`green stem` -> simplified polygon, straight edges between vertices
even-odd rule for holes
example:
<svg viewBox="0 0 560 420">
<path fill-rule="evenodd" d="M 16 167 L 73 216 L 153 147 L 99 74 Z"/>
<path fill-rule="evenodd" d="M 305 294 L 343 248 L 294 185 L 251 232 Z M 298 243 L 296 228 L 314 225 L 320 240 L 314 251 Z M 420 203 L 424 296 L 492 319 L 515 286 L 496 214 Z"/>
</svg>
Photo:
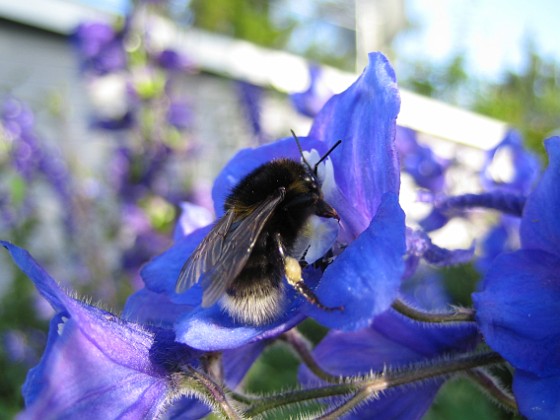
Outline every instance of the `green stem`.
<svg viewBox="0 0 560 420">
<path fill-rule="evenodd" d="M 281 339 L 291 346 L 292 349 L 300 359 L 310 370 L 314 375 L 328 383 L 338 384 L 341 382 L 340 377 L 329 373 L 322 369 L 312 356 L 311 349 L 311 345 L 304 335 L 294 328 L 295 329 L 290 330 L 283 334 L 280 338 Z"/>
<path fill-rule="evenodd" d="M 230 404 L 221 386 L 217 384 L 207 375 L 190 367 L 188 370 L 188 376 L 182 378 L 181 386 L 197 394 L 205 401 L 211 405 L 215 413 L 226 419 L 240 419 L 240 417 Z"/>
<path fill-rule="evenodd" d="M 476 369 L 466 372 L 466 375 L 479 386 L 489 397 L 509 411 L 516 414 L 518 410 L 517 404 L 512 394 L 501 384 L 500 380 L 485 369 Z"/>
<path fill-rule="evenodd" d="M 474 311 L 471 309 L 455 307 L 453 312 L 445 313 L 435 313 L 422 311 L 412 307 L 400 299 L 396 299 L 392 305 L 393 309 L 403 315 L 420 322 L 435 323 L 466 322 L 474 322 Z"/>
<path fill-rule="evenodd" d="M 363 389 L 350 398 L 340 405 L 335 407 L 335 408 L 322 414 L 318 419 L 323 419 L 327 420 L 332 419 L 337 419 L 341 417 L 345 414 L 349 412 L 366 399 L 372 396 L 367 389 Z"/>
<path fill-rule="evenodd" d="M 286 393 L 275 394 L 256 400 L 254 405 L 248 409 L 243 413 L 245 417 L 251 418 L 254 416 L 273 409 L 283 406 L 306 401 L 336 396 L 345 395 L 353 392 L 356 390 L 356 386 L 352 384 L 341 384 L 337 385 L 331 385 L 324 387 L 290 391 Z"/>
<path fill-rule="evenodd" d="M 252 407 L 245 411 L 244 415 L 251 417 L 276 408 L 294 403 L 334 396 L 342 396 L 355 393 L 355 395 L 333 411 L 340 415 L 344 414 L 364 400 L 375 396 L 380 392 L 399 386 L 434 378 L 451 375 L 455 373 L 480 367 L 504 362 L 501 356 L 494 352 L 485 352 L 487 353 L 461 354 L 448 358 L 432 360 L 426 362 L 416 363 L 398 370 L 387 370 L 379 374 L 362 377 L 347 377 L 342 380 L 346 381 L 340 384 L 302 390 L 298 390 L 283 394 L 272 395 L 256 401 Z"/>
</svg>

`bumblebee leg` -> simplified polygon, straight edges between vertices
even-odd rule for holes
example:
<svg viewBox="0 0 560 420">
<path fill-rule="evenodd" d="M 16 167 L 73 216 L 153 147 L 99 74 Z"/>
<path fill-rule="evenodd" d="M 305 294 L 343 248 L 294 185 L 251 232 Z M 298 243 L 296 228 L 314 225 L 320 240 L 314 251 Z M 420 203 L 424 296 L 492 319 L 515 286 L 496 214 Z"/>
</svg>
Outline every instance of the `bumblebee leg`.
<svg viewBox="0 0 560 420">
<path fill-rule="evenodd" d="M 344 306 L 332 307 L 328 307 L 322 304 L 311 288 L 308 287 L 303 280 L 301 267 L 298 261 L 294 258 L 289 256 L 284 258 L 285 264 L 285 272 L 288 283 L 310 303 L 325 311 L 343 310 Z"/>
</svg>

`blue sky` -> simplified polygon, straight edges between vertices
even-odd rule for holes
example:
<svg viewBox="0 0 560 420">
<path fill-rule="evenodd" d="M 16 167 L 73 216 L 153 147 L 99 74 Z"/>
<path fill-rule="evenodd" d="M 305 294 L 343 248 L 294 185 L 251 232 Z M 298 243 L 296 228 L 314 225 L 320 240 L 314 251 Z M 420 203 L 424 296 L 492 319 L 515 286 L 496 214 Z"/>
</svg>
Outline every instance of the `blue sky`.
<svg viewBox="0 0 560 420">
<path fill-rule="evenodd" d="M 560 58 L 560 0 L 536 0 L 532 1 L 516 0 L 405 0 L 408 18 L 417 28 L 399 36 L 395 45 L 396 51 L 407 58 L 416 57 L 437 62 L 443 61 L 455 52 L 462 51 L 466 54 L 468 70 L 481 77 L 497 78 L 504 67 L 518 69 L 524 65 L 521 52 L 526 41 L 530 36 L 540 54 Z"/>
</svg>

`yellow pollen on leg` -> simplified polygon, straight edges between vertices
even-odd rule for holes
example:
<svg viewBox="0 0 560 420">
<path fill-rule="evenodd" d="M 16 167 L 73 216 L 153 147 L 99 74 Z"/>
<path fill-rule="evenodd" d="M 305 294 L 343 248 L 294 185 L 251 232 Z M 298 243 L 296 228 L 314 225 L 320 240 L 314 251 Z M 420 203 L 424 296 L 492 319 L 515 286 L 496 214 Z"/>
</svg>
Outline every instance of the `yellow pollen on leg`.
<svg viewBox="0 0 560 420">
<path fill-rule="evenodd" d="M 285 260 L 285 271 L 287 280 L 289 284 L 294 285 L 302 280 L 302 272 L 301 267 L 298 261 L 295 258 L 287 256 Z"/>
</svg>

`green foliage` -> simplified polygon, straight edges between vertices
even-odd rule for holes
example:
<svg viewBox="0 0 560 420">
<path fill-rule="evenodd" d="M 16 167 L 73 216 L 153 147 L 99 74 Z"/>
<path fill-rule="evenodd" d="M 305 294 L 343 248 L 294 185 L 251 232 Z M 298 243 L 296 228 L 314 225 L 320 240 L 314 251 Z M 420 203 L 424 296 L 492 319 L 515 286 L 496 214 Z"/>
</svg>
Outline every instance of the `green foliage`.
<svg viewBox="0 0 560 420">
<path fill-rule="evenodd" d="M 0 419 L 6 418 L 13 418 L 23 408 L 23 400 L 20 385 L 24 383 L 28 369 L 38 362 L 40 354 L 46 341 L 46 335 L 41 331 L 46 331 L 46 323 L 38 319 L 34 310 L 34 288 L 31 282 L 22 274 L 18 274 L 8 289 L 0 307 L 0 338 L 4 341 L 0 347 L 0 391 Z M 11 354 L 5 342 L 9 333 L 19 334 L 26 349 L 22 349 L 24 354 Z M 29 308 L 23 312 L 22 308 Z"/>
<path fill-rule="evenodd" d="M 451 420 L 492 419 L 507 419 L 513 417 L 501 410 L 493 403 L 482 395 L 481 391 L 470 381 L 464 378 L 460 378 L 455 380 L 449 381 L 441 388 L 435 400 L 430 409 L 424 417 L 423 420 L 438 420 L 442 419 Z"/>
<path fill-rule="evenodd" d="M 282 50 L 289 50 L 310 60 L 348 70 L 353 70 L 355 59 L 355 34 L 353 30 L 346 30 L 325 24 L 323 28 L 327 27 L 337 35 L 323 33 L 317 20 L 287 13 L 283 14 L 281 18 L 274 18 L 273 9 L 283 7 L 278 0 L 265 1 L 253 0 L 192 0 L 189 7 L 193 17 L 194 26 L 213 32 L 224 34 L 234 38 L 246 40 L 261 46 Z M 322 6 L 327 6 L 325 1 Z"/>
<path fill-rule="evenodd" d="M 246 389 L 250 392 L 261 393 L 266 392 L 270 392 L 297 386 L 297 370 L 299 365 L 298 361 L 292 353 L 285 345 L 279 343 L 268 347 L 251 368 L 246 378 Z"/>
<path fill-rule="evenodd" d="M 292 30 L 293 26 L 279 27 L 273 24 L 270 18 L 270 9 L 275 1 L 245 0 L 192 0 L 190 7 L 194 17 L 194 25 L 207 30 L 225 34 L 236 38 L 248 40 L 259 45 L 278 48 L 284 45 Z"/>
<path fill-rule="evenodd" d="M 545 157 L 543 140 L 560 128 L 560 96 L 558 92 L 560 87 L 559 64 L 553 59 L 541 56 L 531 44 L 527 44 L 524 54 L 525 68 L 518 72 L 511 70 L 505 72 L 500 81 L 478 80 L 469 75 L 465 67 L 464 57 L 459 54 L 442 64 L 435 64 L 423 61 L 404 63 L 400 85 L 420 94 L 438 99 L 448 103 L 467 108 L 484 115 L 504 121 L 522 133 L 527 146 Z"/>
<path fill-rule="evenodd" d="M 449 293 L 452 304 L 468 307 L 472 306 L 471 294 L 475 292 L 480 275 L 473 265 L 474 264 L 463 264 L 461 265 L 446 267 L 441 271 L 444 279 L 444 284 L 447 292 Z"/>
<path fill-rule="evenodd" d="M 544 156 L 543 140 L 549 136 L 560 127 L 560 95 L 558 94 L 560 86 L 560 79 L 558 78 L 559 66 L 556 61 L 540 56 L 533 47 L 529 47 L 525 52 L 526 67 L 522 72 L 516 73 L 512 71 L 506 72 L 503 82 L 496 84 L 489 84 L 477 95 L 473 108 L 476 111 L 510 123 L 522 132 L 527 145 Z"/>
<path fill-rule="evenodd" d="M 431 63 L 422 61 L 417 61 L 409 64 L 405 64 L 410 70 L 404 70 L 405 74 L 405 78 L 400 82 L 403 86 L 422 95 L 427 96 L 451 103 L 460 104 L 465 95 L 464 92 L 469 83 L 469 77 L 465 69 L 464 55 L 458 54 L 442 65 L 435 65 Z"/>
</svg>

